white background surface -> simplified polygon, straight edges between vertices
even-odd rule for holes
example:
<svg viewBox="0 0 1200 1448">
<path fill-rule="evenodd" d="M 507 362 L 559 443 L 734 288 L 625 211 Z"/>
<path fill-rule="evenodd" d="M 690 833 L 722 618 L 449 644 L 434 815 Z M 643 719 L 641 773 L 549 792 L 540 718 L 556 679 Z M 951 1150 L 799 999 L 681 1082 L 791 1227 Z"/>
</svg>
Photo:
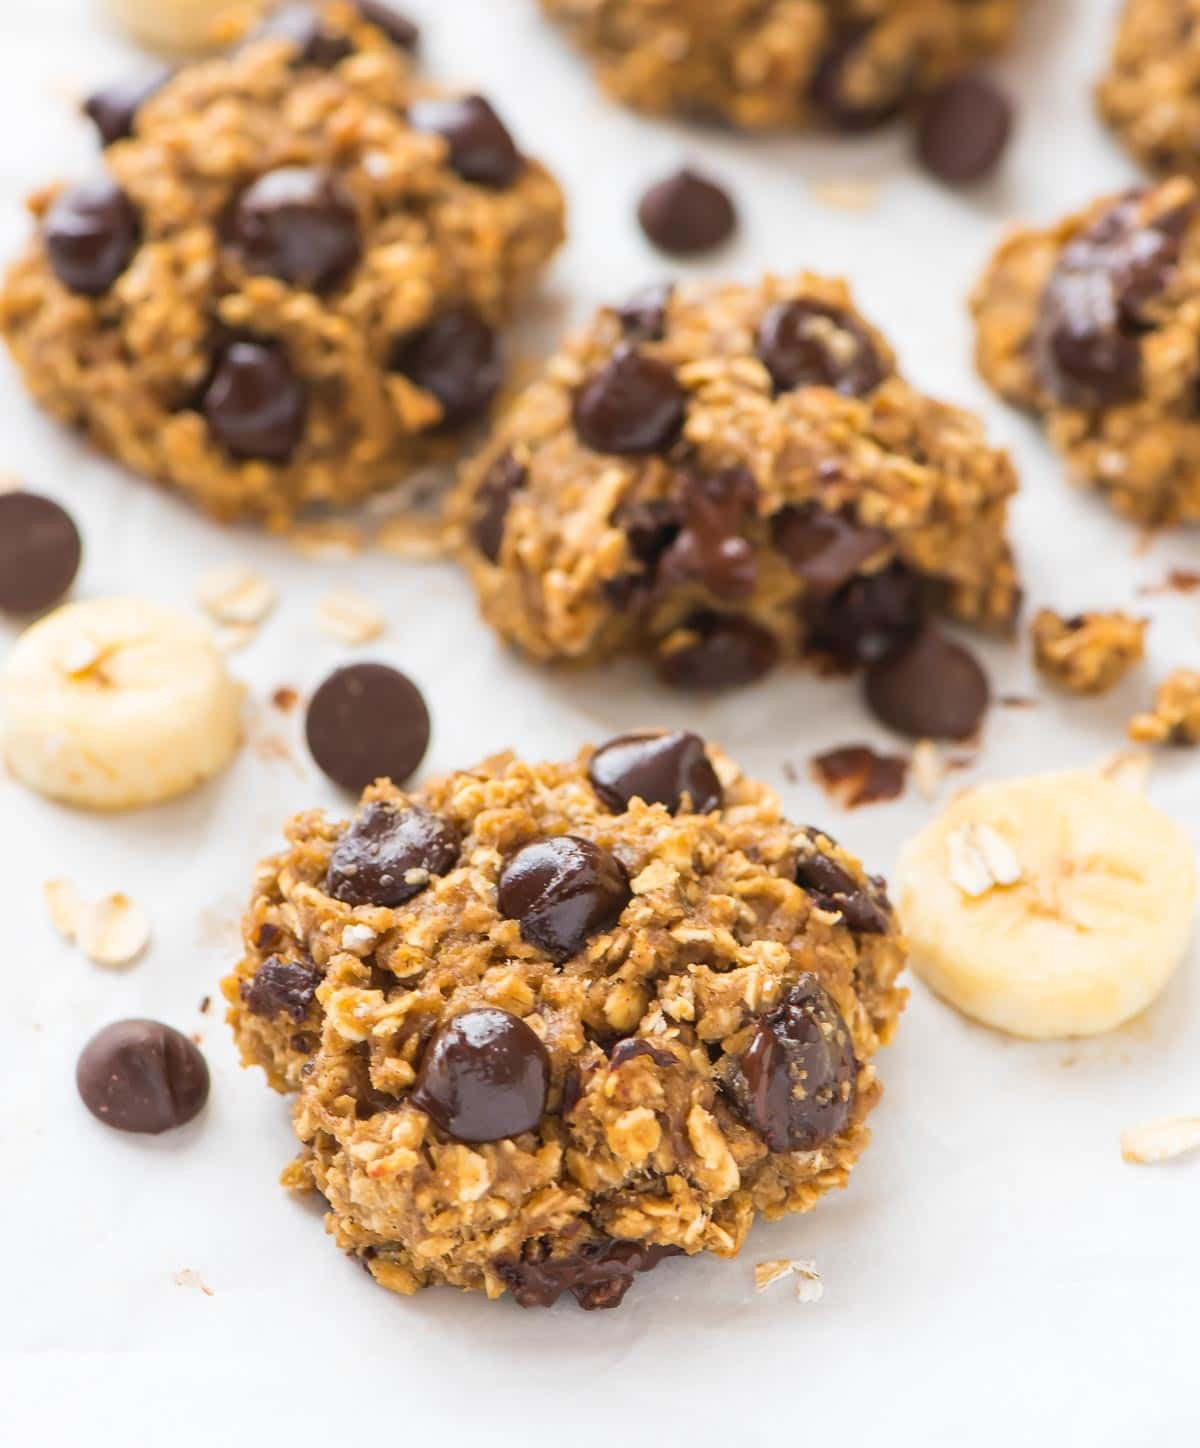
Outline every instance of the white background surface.
<svg viewBox="0 0 1200 1448">
<path fill-rule="evenodd" d="M 888 1091 L 854 1183 L 808 1216 L 757 1229 L 739 1262 L 667 1262 L 613 1314 L 532 1313 L 443 1290 L 404 1301 L 378 1289 L 324 1238 L 318 1215 L 274 1184 L 293 1147 L 285 1105 L 239 1066 L 219 1012 L 197 1013 L 232 958 L 251 869 L 293 809 L 340 802 L 294 743 L 290 760 L 269 747 L 299 727 L 268 707 L 275 686 L 309 687 L 349 654 L 316 631 L 312 604 L 331 587 L 355 587 L 387 609 L 390 633 L 368 651 L 408 669 L 428 692 L 437 730 L 427 769 L 455 768 L 504 745 L 552 758 L 636 723 L 687 724 L 717 739 L 780 789 L 794 818 L 819 820 L 883 871 L 932 808 L 918 797 L 845 816 L 807 784 L 803 762 L 820 747 L 885 738 L 858 707 L 853 684 L 783 673 L 744 695 L 699 703 L 658 692 L 632 665 L 568 681 L 511 660 L 478 622 L 467 583 L 449 564 L 406 565 L 380 555 L 316 564 L 249 533 L 221 531 L 173 500 L 83 452 L 32 409 L 6 360 L 0 367 L 0 465 L 71 506 L 88 546 L 77 597 L 131 590 L 186 607 L 203 569 L 240 558 L 279 584 L 282 606 L 235 665 L 251 690 L 251 743 L 230 775 L 187 802 L 113 821 L 59 810 L 0 780 L 0 980 L 0 1442 L 16 1445 L 420 1442 L 609 1445 L 716 1443 L 1171 1445 L 1196 1443 L 1200 1161 L 1136 1170 L 1119 1159 L 1119 1132 L 1144 1118 L 1200 1109 L 1200 984 L 1193 959 L 1146 1017 L 1105 1040 L 1035 1046 L 1006 1040 L 962 1021 L 917 986 L 897 1043 L 878 1062 Z M 804 265 L 848 274 L 920 385 L 985 412 L 995 439 L 1014 448 L 1024 481 L 1014 527 L 1031 600 L 1073 608 L 1126 602 L 1174 565 L 1197 565 L 1196 536 L 1159 540 L 1139 555 L 1134 531 L 1067 486 L 1033 428 L 990 398 L 970 371 L 964 294 L 1007 219 L 1049 217 L 1135 175 L 1092 118 L 1087 85 L 1101 64 L 1116 0 L 1036 0 L 1018 52 L 1001 67 L 1022 99 L 1021 128 L 1002 181 L 969 196 L 946 193 L 912 169 L 904 134 L 853 142 L 734 138 L 641 121 L 599 100 L 576 59 L 523 0 L 410 0 L 426 27 L 428 68 L 487 90 L 527 146 L 548 158 L 570 190 L 574 236 L 537 307 L 542 334 L 671 270 L 642 243 L 631 216 L 642 185 L 692 155 L 730 182 L 745 216 L 740 244 L 696 270 L 741 276 Z M 85 0 L 4 0 L 0 12 L 0 255 L 12 255 L 26 233 L 19 198 L 46 179 L 87 169 L 95 146 L 70 99 L 132 58 Z M 74 1095 L 76 1052 L 100 1024 L 142 1013 L 203 1033 L 214 1089 L 202 1120 L 162 1140 L 127 1138 L 98 1127 Z M 1143 599 L 1155 618 L 1150 669 L 1108 701 L 993 712 L 975 777 L 1090 763 L 1119 745 L 1122 724 L 1163 672 L 1197 658 L 1197 600 Z M 156 931 L 148 956 L 126 974 L 105 973 L 56 939 L 40 903 L 42 881 L 68 874 L 92 894 L 122 888 L 149 907 Z M 827 1288 L 820 1305 L 798 1306 L 785 1283 L 758 1299 L 750 1289 L 753 1260 L 791 1255 L 816 1258 Z M 1180 756 L 1158 766 L 1151 792 L 1200 835 L 1200 764 Z M 855 215 L 819 205 L 813 179 L 878 178 L 879 206 Z M 999 689 L 1031 690 L 1026 652 L 992 647 L 987 656 Z M 198 1271 L 213 1296 L 174 1283 L 182 1268 Z M 17 631 L 0 622 L 0 652 Z"/>
</svg>

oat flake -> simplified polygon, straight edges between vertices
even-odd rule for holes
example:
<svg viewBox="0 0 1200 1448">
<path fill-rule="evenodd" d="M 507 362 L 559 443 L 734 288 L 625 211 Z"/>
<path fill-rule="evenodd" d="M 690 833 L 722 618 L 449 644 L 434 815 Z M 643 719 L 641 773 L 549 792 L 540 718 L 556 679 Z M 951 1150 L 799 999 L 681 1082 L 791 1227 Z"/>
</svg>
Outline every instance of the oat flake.
<svg viewBox="0 0 1200 1448">
<path fill-rule="evenodd" d="M 43 886 L 43 895 L 52 924 L 62 937 L 69 941 L 75 941 L 81 915 L 86 905 L 81 893 L 72 881 L 64 878 L 47 880 Z"/>
<path fill-rule="evenodd" d="M 386 627 L 385 618 L 378 608 L 366 598 L 348 591 L 328 594 L 317 603 L 316 612 L 318 624 L 324 632 L 344 643 L 353 645 L 365 643 L 381 635 Z"/>
<path fill-rule="evenodd" d="M 81 950 L 95 963 L 113 967 L 131 964 L 147 946 L 150 936 L 150 924 L 145 912 L 125 894 L 116 892 L 83 907 L 78 919 L 76 939 Z"/>
<path fill-rule="evenodd" d="M 248 626 L 260 624 L 275 606 L 276 592 L 273 585 L 254 570 L 242 565 L 232 565 L 208 573 L 202 577 L 197 587 L 197 600 L 210 617 L 221 624 Z"/>
<path fill-rule="evenodd" d="M 1200 1115 L 1158 1119 L 1127 1130 L 1121 1136 L 1122 1159 L 1132 1164 L 1153 1165 L 1171 1160 L 1183 1154 L 1200 1148 Z"/>
</svg>

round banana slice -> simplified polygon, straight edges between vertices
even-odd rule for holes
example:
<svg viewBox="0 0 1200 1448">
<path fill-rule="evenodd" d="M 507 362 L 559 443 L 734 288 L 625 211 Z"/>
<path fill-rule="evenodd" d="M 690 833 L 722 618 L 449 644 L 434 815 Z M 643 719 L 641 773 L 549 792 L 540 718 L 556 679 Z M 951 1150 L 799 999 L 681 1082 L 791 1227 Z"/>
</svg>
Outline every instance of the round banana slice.
<svg viewBox="0 0 1200 1448">
<path fill-rule="evenodd" d="M 222 770 L 235 754 L 241 736 L 241 694 L 204 625 L 160 606 L 132 598 L 81 602 L 57 610 L 27 630 L 14 647 L 0 680 L 0 733 L 5 761 L 16 779 L 50 798 L 92 810 L 122 810 L 153 804 L 184 793 Z"/>
<path fill-rule="evenodd" d="M 1102 1034 L 1136 1015 L 1155 999 L 1181 960 L 1191 936 L 1196 896 L 1196 862 L 1189 838 L 1179 826 L 1135 790 L 1094 773 L 1081 771 L 1002 781 L 967 791 L 905 847 L 897 872 L 898 910 L 910 943 L 912 968 L 934 991 L 971 1018 L 1019 1036 L 1038 1039 Z"/>
</svg>

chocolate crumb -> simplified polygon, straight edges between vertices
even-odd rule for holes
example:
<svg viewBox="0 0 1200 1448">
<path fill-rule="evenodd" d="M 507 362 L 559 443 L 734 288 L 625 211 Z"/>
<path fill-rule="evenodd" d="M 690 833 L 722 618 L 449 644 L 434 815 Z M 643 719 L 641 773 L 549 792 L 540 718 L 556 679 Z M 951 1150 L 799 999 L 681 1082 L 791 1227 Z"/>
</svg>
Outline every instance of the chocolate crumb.
<svg viewBox="0 0 1200 1448">
<path fill-rule="evenodd" d="M 1138 590 L 1140 596 L 1152 596 L 1170 593 L 1188 595 L 1200 590 L 1200 572 L 1187 569 L 1177 568 L 1171 570 L 1163 580 L 1156 584 L 1146 584 Z"/>
<path fill-rule="evenodd" d="M 849 745 L 833 749 L 813 757 L 811 766 L 813 777 L 829 796 L 848 809 L 897 799 L 903 794 L 910 760 L 902 755 L 883 755 L 866 745 Z"/>
<path fill-rule="evenodd" d="M 271 703 L 279 711 L 286 714 L 292 712 L 299 700 L 299 694 L 297 690 L 289 686 L 280 686 L 274 690 L 271 696 Z"/>
<path fill-rule="evenodd" d="M 997 702 L 1000 707 L 1011 709 L 1029 709 L 1038 707 L 1039 701 L 1034 697 L 1016 694 L 1006 694 L 998 697 Z"/>
<path fill-rule="evenodd" d="M 202 1014 L 207 1014 L 211 1005 L 211 996 L 206 995 L 202 999 L 199 1005 L 199 1012 Z"/>
</svg>

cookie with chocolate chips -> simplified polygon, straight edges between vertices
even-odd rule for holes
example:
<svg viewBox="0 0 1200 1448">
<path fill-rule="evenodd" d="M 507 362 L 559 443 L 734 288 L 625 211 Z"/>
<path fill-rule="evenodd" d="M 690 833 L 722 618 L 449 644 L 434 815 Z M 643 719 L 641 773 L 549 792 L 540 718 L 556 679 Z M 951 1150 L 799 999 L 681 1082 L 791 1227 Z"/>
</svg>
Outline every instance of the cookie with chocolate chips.
<svg viewBox="0 0 1200 1448">
<path fill-rule="evenodd" d="M 880 1095 L 874 1060 L 903 1008 L 901 941 L 884 885 L 824 831 L 790 825 L 773 794 L 696 733 L 645 730 L 616 737 L 564 764 L 530 764 L 505 754 L 406 794 L 385 780 L 372 785 L 347 822 L 313 812 L 292 820 L 284 853 L 261 864 L 244 926 L 245 956 L 222 986 L 241 1053 L 279 1089 L 296 1093 L 294 1123 L 303 1148 L 287 1182 L 323 1193 L 333 1236 L 384 1286 L 401 1293 L 448 1283 L 535 1308 L 568 1296 L 587 1310 L 615 1308 L 636 1280 L 672 1255 L 736 1252 L 756 1215 L 808 1209 L 827 1187 L 842 1183 L 867 1141 L 866 1118 Z"/>
</svg>

